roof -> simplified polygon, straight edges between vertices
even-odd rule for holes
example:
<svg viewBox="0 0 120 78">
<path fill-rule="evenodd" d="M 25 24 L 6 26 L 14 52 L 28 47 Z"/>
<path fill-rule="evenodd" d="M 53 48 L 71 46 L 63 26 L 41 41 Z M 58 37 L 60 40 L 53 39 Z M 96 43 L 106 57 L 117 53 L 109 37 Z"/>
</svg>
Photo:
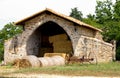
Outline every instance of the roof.
<svg viewBox="0 0 120 78">
<path fill-rule="evenodd" d="M 54 11 L 48 8 L 46 8 L 46 9 L 32 15 L 17 22 L 14 23 L 17 25 L 22 25 L 27 21 L 45 12 L 48 12 L 58 16 L 62 18 L 75 23 L 81 26 L 83 26 L 97 31 L 101 32 L 103 31 L 90 25 L 80 21 L 81 20 L 74 19 L 76 18 L 70 17 L 65 15 Z"/>
</svg>

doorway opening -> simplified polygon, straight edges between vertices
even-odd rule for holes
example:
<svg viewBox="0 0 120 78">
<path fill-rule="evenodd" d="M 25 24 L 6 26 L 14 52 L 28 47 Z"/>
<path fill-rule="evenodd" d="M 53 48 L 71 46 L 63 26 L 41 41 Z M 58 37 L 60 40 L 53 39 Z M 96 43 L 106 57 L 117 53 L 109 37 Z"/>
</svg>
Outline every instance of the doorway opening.
<svg viewBox="0 0 120 78">
<path fill-rule="evenodd" d="M 72 43 L 69 37 L 63 28 L 61 27 L 57 24 L 51 21 L 50 21 L 48 22 L 47 22 L 43 24 L 35 30 L 31 36 L 29 38 L 27 42 L 27 51 L 28 55 L 35 55 L 39 57 L 43 57 L 45 53 L 69 53 L 73 52 Z"/>
</svg>

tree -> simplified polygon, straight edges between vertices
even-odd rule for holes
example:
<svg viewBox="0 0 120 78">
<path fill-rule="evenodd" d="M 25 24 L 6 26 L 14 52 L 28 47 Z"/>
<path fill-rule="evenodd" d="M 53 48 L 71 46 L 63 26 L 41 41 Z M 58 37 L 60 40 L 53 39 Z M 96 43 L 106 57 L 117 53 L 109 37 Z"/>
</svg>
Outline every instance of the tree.
<svg viewBox="0 0 120 78">
<path fill-rule="evenodd" d="M 101 28 L 101 24 L 97 23 L 97 21 L 95 15 L 90 14 L 86 16 L 88 17 L 87 18 L 83 18 L 83 22 L 84 22 L 98 28 Z"/>
<path fill-rule="evenodd" d="M 2 30 L 0 30 L 0 60 L 3 60 L 4 48 L 4 40 L 6 40 L 22 32 L 22 27 L 21 26 L 17 26 L 12 23 L 8 23 L 10 24 L 6 24 Z"/>
<path fill-rule="evenodd" d="M 117 23 L 115 23 L 115 25 L 119 26 L 119 28 L 117 30 L 119 31 L 115 33 L 117 34 L 115 38 L 116 38 L 117 42 L 116 56 L 116 59 L 119 60 L 120 60 L 120 8 L 120 0 L 116 0 L 114 7 L 113 5 L 114 11 L 112 12 L 114 12 L 113 16 L 114 14 L 114 21 L 118 22 Z M 117 24 L 118 23 L 119 23 L 119 24 Z"/>
<path fill-rule="evenodd" d="M 104 0 L 106 1 L 101 2 L 103 1 L 97 1 L 96 12 L 95 10 L 97 22 L 101 24 L 105 24 L 103 23 L 110 20 L 113 18 L 113 5 L 111 0 Z"/>
<path fill-rule="evenodd" d="M 76 8 L 71 9 L 72 13 L 71 11 L 70 16 L 77 19 L 82 21 L 83 17 L 82 18 L 83 15 L 81 11 L 78 11 L 78 8 L 74 7 Z"/>
<path fill-rule="evenodd" d="M 104 25 L 104 27 L 102 27 L 104 32 L 103 31 L 104 40 L 110 42 L 112 40 L 117 40 L 117 43 L 120 39 L 120 33 L 119 35 L 120 31 L 120 22 L 112 21 L 108 21 L 110 22 L 105 22 Z"/>
<path fill-rule="evenodd" d="M 89 14 L 87 16 L 88 19 L 92 20 L 96 20 L 95 15 Z"/>
<path fill-rule="evenodd" d="M 115 21 L 119 21 L 120 19 L 120 0 L 116 0 L 116 2 L 114 6 L 114 19 Z"/>
<path fill-rule="evenodd" d="M 103 29 L 103 34 L 102 32 L 104 40 L 110 42 L 112 40 L 116 40 L 117 44 L 116 42 L 116 59 L 119 60 L 120 60 L 120 21 L 119 23 L 120 17 L 120 0 L 116 0 L 115 4 L 113 5 L 111 0 L 107 0 L 103 1 L 97 1 L 96 11 L 96 15 L 97 23 L 102 24 L 101 27 L 102 31 Z"/>
</svg>

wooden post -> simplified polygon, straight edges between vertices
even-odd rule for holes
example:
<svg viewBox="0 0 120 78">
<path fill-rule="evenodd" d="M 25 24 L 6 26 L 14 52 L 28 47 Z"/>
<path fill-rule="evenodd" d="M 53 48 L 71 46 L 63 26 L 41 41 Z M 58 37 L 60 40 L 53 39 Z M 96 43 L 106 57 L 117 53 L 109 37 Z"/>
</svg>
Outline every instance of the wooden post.
<svg viewBox="0 0 120 78">
<path fill-rule="evenodd" d="M 112 51 L 113 53 L 112 52 L 113 61 L 117 60 L 116 59 L 116 40 L 112 40 L 111 42 L 113 45 Z"/>
</svg>

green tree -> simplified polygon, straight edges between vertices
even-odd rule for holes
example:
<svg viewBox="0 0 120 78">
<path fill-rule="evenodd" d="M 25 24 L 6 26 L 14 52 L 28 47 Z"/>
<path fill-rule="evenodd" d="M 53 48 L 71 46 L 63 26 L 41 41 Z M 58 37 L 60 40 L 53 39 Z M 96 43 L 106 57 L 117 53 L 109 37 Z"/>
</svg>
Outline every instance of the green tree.
<svg viewBox="0 0 120 78">
<path fill-rule="evenodd" d="M 120 19 L 120 0 L 116 0 L 116 2 L 114 6 L 114 19 L 115 21 L 119 21 Z"/>
<path fill-rule="evenodd" d="M 116 45 L 116 59 L 119 60 L 120 60 L 120 21 L 119 23 L 120 17 L 120 0 L 116 0 L 115 5 L 114 3 L 113 5 L 111 0 L 107 0 L 103 1 L 97 1 L 96 11 L 96 15 L 97 23 L 102 24 L 101 27 L 102 31 L 103 29 L 103 34 L 102 32 L 105 41 L 111 42 L 109 41 L 113 40 L 116 40 L 117 44 Z"/>
<path fill-rule="evenodd" d="M 104 32 L 103 33 L 104 38 L 105 36 L 104 40 L 110 42 L 111 40 L 115 40 L 119 41 L 120 37 L 120 33 L 119 35 L 120 31 L 120 22 L 112 21 L 108 21 L 110 22 L 105 22 L 104 25 L 104 27 L 102 27 Z"/>
<path fill-rule="evenodd" d="M 17 26 L 12 23 L 8 23 L 10 24 L 6 24 L 2 30 L 0 30 L 0 60 L 3 60 L 4 48 L 4 40 L 6 40 L 22 32 L 22 27 L 21 26 Z"/>
<path fill-rule="evenodd" d="M 115 29 L 119 31 L 115 33 L 117 34 L 115 38 L 116 38 L 117 42 L 117 46 L 116 55 L 116 59 L 119 60 L 120 60 L 120 0 L 116 0 L 116 1 L 113 7 L 114 9 L 113 13 L 114 12 L 113 16 L 114 14 L 114 21 L 118 22 L 113 25 L 115 25 L 119 26 L 118 30 L 117 28 Z"/>
<path fill-rule="evenodd" d="M 101 24 L 105 24 L 103 23 L 110 20 L 113 18 L 113 5 L 111 0 L 106 0 L 102 1 L 97 1 L 96 12 L 95 10 L 97 22 Z"/>
<path fill-rule="evenodd" d="M 92 20 L 96 20 L 95 15 L 89 14 L 87 16 L 88 19 Z"/>
<path fill-rule="evenodd" d="M 100 28 L 101 28 L 101 24 L 97 23 L 97 21 L 95 15 L 90 14 L 86 16 L 88 17 L 87 18 L 83 18 L 83 22 L 84 22 L 95 27 Z"/>
<path fill-rule="evenodd" d="M 83 15 L 81 11 L 78 11 L 78 8 L 74 7 L 76 8 L 71 9 L 72 13 L 71 11 L 70 16 L 77 19 L 82 21 L 83 17 Z"/>
</svg>

